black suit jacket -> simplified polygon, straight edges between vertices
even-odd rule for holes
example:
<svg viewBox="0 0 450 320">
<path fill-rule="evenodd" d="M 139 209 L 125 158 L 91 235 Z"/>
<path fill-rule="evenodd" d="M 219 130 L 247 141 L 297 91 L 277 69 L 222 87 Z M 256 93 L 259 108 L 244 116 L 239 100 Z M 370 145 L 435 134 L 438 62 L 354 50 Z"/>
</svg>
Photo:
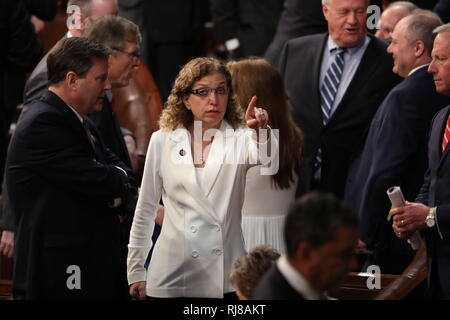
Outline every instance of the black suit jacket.
<svg viewBox="0 0 450 320">
<path fill-rule="evenodd" d="M 128 185 L 128 178 L 117 166 L 127 170 L 126 166 L 104 146 L 98 133 L 93 125 L 89 123 L 92 133 L 96 140 L 95 148 L 91 145 L 81 123 L 74 112 L 56 95 L 48 90 L 39 101 L 35 101 L 18 126 L 11 143 L 7 160 L 7 188 L 17 228 L 15 236 L 15 259 L 13 285 L 13 292 L 16 298 L 37 299 L 107 299 L 120 297 L 120 228 L 117 214 L 110 209 L 108 204 L 112 199 L 126 195 Z M 77 266 L 81 272 L 81 290 L 69 290 L 67 285 L 69 274 L 67 273 L 70 266 Z"/>
<path fill-rule="evenodd" d="M 122 132 L 115 115 L 112 110 L 111 102 L 105 97 L 103 102 L 103 106 L 102 110 L 97 112 L 91 113 L 88 116 L 94 123 L 96 127 L 100 133 L 105 144 L 108 148 L 124 162 L 127 166 L 131 167 L 131 163 Z"/>
<path fill-rule="evenodd" d="M 416 201 L 427 205 L 433 207 L 437 206 L 437 222 L 443 238 L 439 236 L 437 228 L 427 229 L 424 231 L 427 248 L 428 270 L 428 282 L 433 296 L 443 298 L 450 299 L 450 256 L 450 190 L 449 186 L 450 176 L 450 149 L 448 146 L 442 155 L 441 149 L 443 136 L 450 110 L 450 106 L 447 107 L 438 112 L 432 122 L 431 127 L 428 145 L 428 160 L 429 166 L 422 186 Z"/>
<path fill-rule="evenodd" d="M 414 200 L 423 182 L 423 177 L 428 166 L 427 154 L 428 134 L 432 118 L 441 109 L 450 103 L 450 97 L 436 93 L 435 87 L 432 75 L 427 72 L 427 68 L 423 67 L 405 79 L 390 92 L 373 118 L 365 145 L 360 156 L 351 166 L 346 187 L 345 198 L 356 210 L 360 219 L 360 239 L 370 246 L 377 244 L 385 238 L 382 231 L 387 229 L 392 234 L 392 229 L 386 218 L 389 212 L 391 205 L 386 193 L 387 189 L 392 186 L 400 186 L 406 199 L 410 201 Z"/>
<path fill-rule="evenodd" d="M 252 300 L 305 300 L 303 296 L 299 293 L 289 284 L 285 278 L 280 272 L 276 265 L 273 265 L 261 279 L 256 287 L 253 292 L 252 296 Z"/>
<path fill-rule="evenodd" d="M 371 36 L 370 42 L 363 56 L 359 66 L 342 100 L 326 126 L 323 126 L 320 102 L 320 73 L 323 51 L 326 45 L 327 34 L 317 34 L 298 38 L 289 41 L 284 48 L 279 65 L 279 69 L 283 77 L 287 92 L 290 111 L 296 123 L 303 131 L 305 138 L 305 166 L 302 179 L 300 179 L 300 193 L 308 192 L 311 188 L 310 182 L 314 172 L 313 165 L 315 156 L 319 147 L 322 149 L 322 174 L 320 190 L 332 192 L 339 196 L 343 196 L 347 173 L 350 162 L 354 155 L 361 147 L 363 143 L 373 116 L 386 95 L 401 80 L 392 71 L 392 58 L 387 54 L 385 43 Z"/>
<path fill-rule="evenodd" d="M 212 21 L 214 22 L 214 27 L 216 38 L 219 43 L 223 43 L 231 39 L 236 38 L 240 41 L 239 53 L 236 57 L 257 56 L 262 56 L 270 43 L 275 33 L 285 0 L 210 0 Z"/>
</svg>

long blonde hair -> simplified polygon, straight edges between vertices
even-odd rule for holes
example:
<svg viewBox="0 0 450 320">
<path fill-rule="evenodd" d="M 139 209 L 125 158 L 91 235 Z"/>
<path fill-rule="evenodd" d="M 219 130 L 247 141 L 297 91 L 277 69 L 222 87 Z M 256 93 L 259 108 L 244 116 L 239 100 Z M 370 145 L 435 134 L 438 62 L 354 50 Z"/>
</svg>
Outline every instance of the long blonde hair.
<svg viewBox="0 0 450 320">
<path fill-rule="evenodd" d="M 253 96 L 257 96 L 257 106 L 266 109 L 269 115 L 269 125 L 274 129 L 279 129 L 279 149 L 280 161 L 279 171 L 272 178 L 272 182 L 275 188 L 282 189 L 287 189 L 294 181 L 294 172 L 299 175 L 303 151 L 303 136 L 301 130 L 297 127 L 288 111 L 287 98 L 282 78 L 278 70 L 265 60 L 260 58 L 250 58 L 235 62 L 229 62 L 228 65 L 232 75 L 233 88 L 237 98 L 238 103 L 242 108 L 246 107 Z"/>
<path fill-rule="evenodd" d="M 187 109 L 184 104 L 183 99 L 187 94 L 187 90 L 191 89 L 195 82 L 206 76 L 210 75 L 217 72 L 225 76 L 229 93 L 228 104 L 224 119 L 235 129 L 245 125 L 244 116 L 241 108 L 237 105 L 231 82 L 231 76 L 225 64 L 215 58 L 201 57 L 189 61 L 180 71 L 172 88 L 171 93 L 166 103 L 166 107 L 163 111 L 159 122 L 161 130 L 174 130 L 181 127 L 187 128 L 193 123 L 194 119 L 192 112 Z"/>
</svg>

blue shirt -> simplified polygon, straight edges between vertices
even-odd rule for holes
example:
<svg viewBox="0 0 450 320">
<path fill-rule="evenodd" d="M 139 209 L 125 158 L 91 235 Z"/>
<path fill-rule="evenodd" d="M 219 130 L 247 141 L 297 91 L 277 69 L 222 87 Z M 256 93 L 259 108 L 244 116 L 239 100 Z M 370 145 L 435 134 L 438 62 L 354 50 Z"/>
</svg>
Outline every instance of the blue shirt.
<svg viewBox="0 0 450 320">
<path fill-rule="evenodd" d="M 331 109 L 331 114 L 334 113 L 342 99 L 349 85 L 352 80 L 361 61 L 362 57 L 370 42 L 370 38 L 366 35 L 363 41 L 360 42 L 357 46 L 350 48 L 346 48 L 346 52 L 344 54 L 344 61 L 345 63 L 339 87 Z M 337 52 L 335 49 L 339 48 L 329 35 L 328 40 L 323 54 L 320 75 L 320 85 L 322 84 L 325 76 L 325 74 L 334 60 Z"/>
</svg>

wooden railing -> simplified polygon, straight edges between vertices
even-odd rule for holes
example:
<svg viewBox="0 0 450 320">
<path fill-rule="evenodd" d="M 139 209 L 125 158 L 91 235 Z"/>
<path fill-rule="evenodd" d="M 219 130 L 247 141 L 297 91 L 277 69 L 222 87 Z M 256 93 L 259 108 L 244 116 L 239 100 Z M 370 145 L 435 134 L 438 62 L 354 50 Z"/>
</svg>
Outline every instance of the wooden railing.
<svg viewBox="0 0 450 320">
<path fill-rule="evenodd" d="M 380 274 L 380 289 L 369 289 L 367 283 L 373 283 L 373 275 L 352 272 L 348 274 L 347 278 L 343 280 L 337 288 L 329 292 L 329 296 L 339 299 L 346 300 L 399 300 L 403 299 L 426 280 L 427 275 L 426 256 L 426 248 L 424 244 L 417 252 L 412 262 L 405 270 L 402 274 L 398 275 Z"/>
<path fill-rule="evenodd" d="M 12 285 L 12 281 L 10 280 L 0 280 L 0 300 L 11 300 L 12 298 L 12 289 L 11 291 Z"/>
</svg>

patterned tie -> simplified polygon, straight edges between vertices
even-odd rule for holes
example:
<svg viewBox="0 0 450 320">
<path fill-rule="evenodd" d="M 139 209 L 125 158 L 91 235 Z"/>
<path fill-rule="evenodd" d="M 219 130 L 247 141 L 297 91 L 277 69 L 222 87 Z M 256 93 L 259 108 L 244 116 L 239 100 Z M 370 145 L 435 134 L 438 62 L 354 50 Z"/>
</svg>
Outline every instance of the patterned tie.
<svg viewBox="0 0 450 320">
<path fill-rule="evenodd" d="M 332 107 L 337 94 L 343 71 L 344 67 L 344 56 L 346 49 L 344 48 L 337 48 L 332 50 L 332 52 L 336 49 L 336 53 L 335 60 L 331 64 L 325 75 L 325 76 L 320 88 L 321 98 L 321 107 L 324 127 L 328 122 L 332 114 Z M 317 152 L 315 161 L 314 166 L 317 170 L 320 168 L 322 160 L 322 151 L 320 147 Z"/>
<path fill-rule="evenodd" d="M 450 139 L 450 114 L 447 121 L 447 122 L 445 131 L 443 136 L 442 147 L 442 152 L 443 154 L 447 146 Z"/>
<path fill-rule="evenodd" d="M 85 116 L 84 118 L 83 116 L 83 126 L 84 128 L 89 141 L 94 150 L 95 150 L 95 139 L 93 135 L 92 136 L 89 126 L 88 121 Z"/>
</svg>

